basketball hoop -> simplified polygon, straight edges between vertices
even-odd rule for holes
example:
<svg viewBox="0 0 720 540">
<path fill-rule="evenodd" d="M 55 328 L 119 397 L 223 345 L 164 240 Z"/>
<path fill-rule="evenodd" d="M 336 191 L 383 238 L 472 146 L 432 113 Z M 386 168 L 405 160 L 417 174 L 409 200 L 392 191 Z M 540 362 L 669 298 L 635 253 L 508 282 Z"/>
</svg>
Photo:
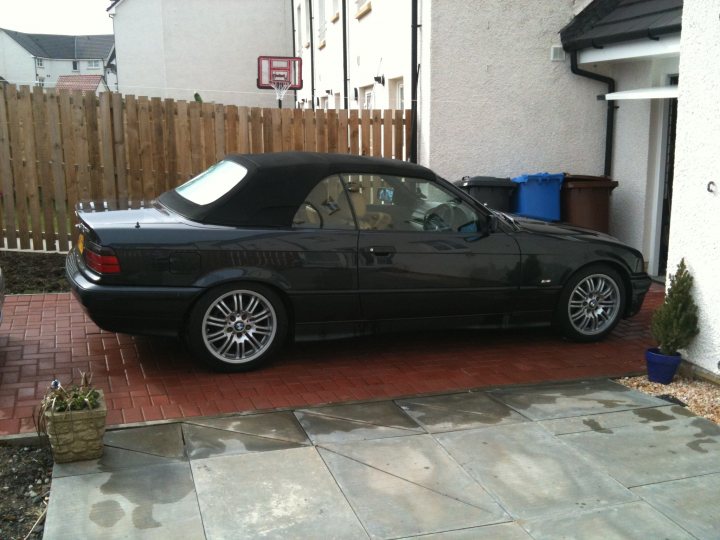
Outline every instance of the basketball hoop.
<svg viewBox="0 0 720 540">
<path fill-rule="evenodd" d="M 274 81 L 270 83 L 272 87 L 275 91 L 276 97 L 278 101 L 278 107 L 282 109 L 282 101 L 284 97 L 291 85 L 290 81 Z"/>
<path fill-rule="evenodd" d="M 274 89 L 278 102 L 278 107 L 282 109 L 282 101 L 284 97 L 289 89 L 302 89 L 302 62 L 300 58 L 292 57 L 282 57 L 260 56 L 258 59 L 258 75 L 257 84 L 258 88 Z"/>
</svg>

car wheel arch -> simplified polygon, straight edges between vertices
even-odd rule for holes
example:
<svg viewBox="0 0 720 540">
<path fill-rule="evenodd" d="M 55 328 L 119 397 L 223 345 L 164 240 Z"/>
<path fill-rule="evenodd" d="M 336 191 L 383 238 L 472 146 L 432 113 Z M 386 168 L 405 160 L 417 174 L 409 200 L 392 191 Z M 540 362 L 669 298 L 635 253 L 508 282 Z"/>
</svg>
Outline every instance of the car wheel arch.
<svg viewBox="0 0 720 540">
<path fill-rule="evenodd" d="M 288 321 L 288 342 L 294 334 L 295 319 L 295 315 L 292 303 L 286 291 L 274 283 L 263 280 L 253 279 L 227 279 L 227 280 L 215 282 L 210 286 L 202 289 L 188 306 L 186 313 L 184 314 L 182 327 L 184 332 L 186 332 L 190 321 L 191 315 L 197 304 L 202 298 L 216 290 L 231 285 L 241 288 L 245 285 L 259 285 L 270 289 L 276 294 L 283 304 Z"/>
<path fill-rule="evenodd" d="M 606 266 L 616 271 L 621 276 L 624 292 L 628 293 L 631 289 L 630 272 L 626 266 L 615 260 L 609 259 L 601 259 L 599 260 L 592 260 L 588 261 L 581 266 L 568 273 L 566 277 L 562 280 L 561 289 L 565 287 L 571 280 L 574 277 L 588 268 L 594 266 Z"/>
</svg>

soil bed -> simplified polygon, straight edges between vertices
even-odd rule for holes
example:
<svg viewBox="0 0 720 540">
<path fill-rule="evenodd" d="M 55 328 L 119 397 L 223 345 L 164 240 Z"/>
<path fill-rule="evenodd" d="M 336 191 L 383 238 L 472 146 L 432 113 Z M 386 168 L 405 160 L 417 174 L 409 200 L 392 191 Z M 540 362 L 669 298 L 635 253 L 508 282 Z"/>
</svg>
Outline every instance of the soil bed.
<svg viewBox="0 0 720 540">
<path fill-rule="evenodd" d="M 41 516 L 43 517 L 33 530 L 30 538 L 42 538 L 44 515 L 49 497 L 53 461 L 48 447 L 0 446 L 0 538 L 9 540 L 24 539 Z"/>
<path fill-rule="evenodd" d="M 68 292 L 70 289 L 65 276 L 65 254 L 57 253 L 33 252 L 0 251 L 0 263 L 6 284 L 6 294 L 27 294 L 57 292 Z"/>
</svg>

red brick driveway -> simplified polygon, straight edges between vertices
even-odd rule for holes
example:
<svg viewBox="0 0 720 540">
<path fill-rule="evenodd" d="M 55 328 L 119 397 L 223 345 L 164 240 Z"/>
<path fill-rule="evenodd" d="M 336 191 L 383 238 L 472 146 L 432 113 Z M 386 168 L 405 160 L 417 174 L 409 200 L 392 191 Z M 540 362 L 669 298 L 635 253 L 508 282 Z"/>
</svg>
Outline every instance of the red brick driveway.
<svg viewBox="0 0 720 540">
<path fill-rule="evenodd" d="M 392 335 L 338 341 L 295 344 L 286 348 L 269 368 L 242 374 L 216 374 L 195 363 L 176 340 L 128 336 L 100 331 L 85 315 L 70 294 L 7 296 L 0 331 L 0 435 L 34 431 L 33 410 L 52 379 L 57 378 L 65 384 L 78 378 L 78 371 L 92 371 L 94 383 L 107 393 L 109 425 L 284 407 L 292 407 L 450 391 L 480 387 L 632 374 L 644 370 L 643 350 L 650 345 L 649 324 L 651 311 L 663 300 L 663 287 L 654 284 L 639 315 L 621 323 L 609 339 L 597 344 L 566 343 L 546 330 L 474 331 Z"/>
</svg>

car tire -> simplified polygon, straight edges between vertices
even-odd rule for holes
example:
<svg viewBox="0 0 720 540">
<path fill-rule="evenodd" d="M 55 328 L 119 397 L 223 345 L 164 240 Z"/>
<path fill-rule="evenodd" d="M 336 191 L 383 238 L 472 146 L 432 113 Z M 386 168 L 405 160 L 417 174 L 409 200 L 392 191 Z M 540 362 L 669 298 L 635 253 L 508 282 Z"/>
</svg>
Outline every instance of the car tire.
<svg viewBox="0 0 720 540">
<path fill-rule="evenodd" d="M 609 334 L 621 319 L 626 306 L 626 292 L 621 276 L 616 270 L 606 265 L 592 265 L 579 271 L 571 277 L 562 291 L 555 315 L 555 322 L 561 333 L 570 340 L 581 342 L 591 342 L 601 340 Z"/>
<path fill-rule="evenodd" d="M 188 324 L 187 339 L 191 352 L 215 370 L 230 372 L 248 371 L 266 363 L 284 342 L 287 334 L 288 322 L 286 310 L 279 296 L 271 288 L 258 284 L 234 283 L 213 289 L 204 295 L 197 303 L 191 313 Z"/>
</svg>

